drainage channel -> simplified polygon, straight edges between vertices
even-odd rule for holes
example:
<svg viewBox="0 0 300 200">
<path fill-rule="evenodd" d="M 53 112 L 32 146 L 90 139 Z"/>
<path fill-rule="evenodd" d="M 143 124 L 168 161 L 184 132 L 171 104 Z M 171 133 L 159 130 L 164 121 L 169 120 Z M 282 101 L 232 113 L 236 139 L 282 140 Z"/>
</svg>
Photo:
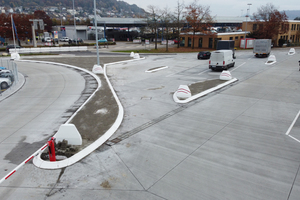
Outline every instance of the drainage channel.
<svg viewBox="0 0 300 200">
<path fill-rule="evenodd" d="M 111 140 L 109 140 L 104 144 L 111 146 L 116 144 L 143 130 L 144 130 L 149 127 L 170 117 L 177 113 L 178 113 L 184 110 L 194 104 L 190 104 L 188 105 L 182 106 L 167 113 L 161 116 L 146 123 L 129 131 L 128 131 L 121 135 Z"/>
</svg>

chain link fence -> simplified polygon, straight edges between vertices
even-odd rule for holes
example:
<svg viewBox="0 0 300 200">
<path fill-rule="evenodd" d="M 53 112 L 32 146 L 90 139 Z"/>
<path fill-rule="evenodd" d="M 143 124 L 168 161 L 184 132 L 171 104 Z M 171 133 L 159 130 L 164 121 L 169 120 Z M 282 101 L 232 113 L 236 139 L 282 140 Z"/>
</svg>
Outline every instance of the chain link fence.
<svg viewBox="0 0 300 200">
<path fill-rule="evenodd" d="M 19 80 L 18 73 L 18 69 L 17 65 L 13 60 L 7 59 L 0 59 L 0 80 L 2 83 L 1 79 L 3 80 L 6 78 L 10 80 L 11 81 L 11 85 L 9 85 L 9 87 L 13 87 Z M 7 89 L 9 88 L 2 88 L 7 84 L 0 84 L 0 93 L 1 93 Z M 7 71 L 8 70 L 10 71 Z"/>
</svg>

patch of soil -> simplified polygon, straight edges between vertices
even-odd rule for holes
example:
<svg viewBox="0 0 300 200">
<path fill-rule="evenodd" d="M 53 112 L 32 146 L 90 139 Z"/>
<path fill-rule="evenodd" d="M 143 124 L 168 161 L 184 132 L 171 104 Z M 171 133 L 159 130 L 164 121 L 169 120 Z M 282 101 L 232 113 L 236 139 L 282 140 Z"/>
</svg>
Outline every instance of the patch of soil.
<svg viewBox="0 0 300 200">
<path fill-rule="evenodd" d="M 201 82 L 194 83 L 190 85 L 188 85 L 190 90 L 191 90 L 191 92 L 192 96 L 202 92 L 208 89 L 212 88 L 225 82 L 226 82 L 226 81 L 218 79 L 214 79 L 212 80 L 208 80 Z"/>
</svg>

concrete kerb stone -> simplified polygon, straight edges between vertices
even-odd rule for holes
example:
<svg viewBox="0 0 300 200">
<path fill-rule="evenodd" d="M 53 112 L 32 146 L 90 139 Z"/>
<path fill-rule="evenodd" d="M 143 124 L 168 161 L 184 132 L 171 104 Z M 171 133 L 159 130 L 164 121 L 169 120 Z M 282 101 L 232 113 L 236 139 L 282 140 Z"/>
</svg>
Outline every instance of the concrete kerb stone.
<svg viewBox="0 0 300 200">
<path fill-rule="evenodd" d="M 136 61 L 146 59 L 144 58 L 140 58 L 138 59 L 134 59 L 130 60 L 111 63 L 104 65 L 104 75 L 107 82 L 119 107 L 119 110 L 117 118 L 113 125 L 98 139 L 94 142 L 79 152 L 69 158 L 60 161 L 52 162 L 46 161 L 41 159 L 42 152 L 39 153 L 39 155 L 35 156 L 33 160 L 34 165 L 40 168 L 45 169 L 58 169 L 66 167 L 76 163 L 91 153 L 108 140 L 115 132 L 121 124 L 124 115 L 124 111 L 123 107 L 114 90 L 107 76 L 106 71 L 107 66 L 127 62 L 132 61 Z M 70 118 L 66 123 L 69 123 L 74 117 L 83 107 L 94 95 L 98 91 L 101 86 L 101 82 L 98 76 L 87 70 L 75 66 L 58 63 L 41 61 L 23 60 L 21 61 L 26 62 L 31 62 L 60 65 L 63 66 L 70 67 L 84 71 L 92 75 L 96 79 L 98 83 L 98 87 L 94 92 L 83 104 Z"/>
<path fill-rule="evenodd" d="M 194 95 L 187 99 L 183 100 L 178 99 L 177 96 L 177 90 L 173 95 L 173 100 L 177 103 L 181 103 L 181 104 L 190 102 L 201 97 L 206 95 L 221 88 L 226 86 L 239 80 L 236 78 L 234 78 L 228 81 L 226 81 L 226 82 L 214 87 L 204 91 L 198 94 Z"/>
</svg>

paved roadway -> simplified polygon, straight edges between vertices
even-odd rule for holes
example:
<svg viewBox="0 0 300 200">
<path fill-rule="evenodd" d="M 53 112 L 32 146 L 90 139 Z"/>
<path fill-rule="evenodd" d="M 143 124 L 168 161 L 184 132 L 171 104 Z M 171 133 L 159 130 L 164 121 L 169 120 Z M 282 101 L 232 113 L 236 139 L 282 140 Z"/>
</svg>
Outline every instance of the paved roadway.
<svg viewBox="0 0 300 200">
<path fill-rule="evenodd" d="M 26 82 L 23 87 L 16 93 L 0 102 L 1 107 L 0 112 L 1 117 L 0 124 L 0 128 L 1 132 L 0 137 L 0 163 L 1 169 L 0 174 L 1 178 L 32 154 L 46 142 L 66 119 L 71 116 L 72 112 L 67 112 L 71 105 L 74 105 L 77 100 L 81 97 L 81 93 L 85 86 L 85 80 L 77 71 L 61 67 L 42 64 L 28 63 L 18 62 L 17 64 L 20 73 L 24 74 Z M 8 93 L 11 91 L 8 88 Z"/>
<path fill-rule="evenodd" d="M 178 105 L 172 101 L 172 94 L 180 84 L 188 84 L 202 80 L 216 78 L 221 73 L 208 71 L 208 60 L 197 60 L 195 53 L 191 54 L 148 56 L 146 60 L 109 67 L 108 72 L 125 109 L 124 122 L 114 136 L 121 138 L 120 142 L 111 146 L 103 146 L 77 164 L 62 170 L 40 170 L 29 164 L 0 186 L 0 195 L 5 199 L 148 199 L 298 199 L 300 192 L 300 182 L 298 174 L 300 161 L 300 143 L 287 136 L 286 133 L 300 109 L 300 90 L 298 65 L 299 55 L 287 56 L 288 49 L 273 49 L 278 62 L 270 66 L 265 65 L 266 59 L 255 59 L 250 51 L 237 51 L 236 67 L 230 69 L 233 76 L 239 78 L 238 82 L 186 105 Z M 297 119 L 290 133 L 300 140 L 299 128 L 300 121 Z M 144 73 L 147 69 L 167 65 L 169 68 L 153 73 Z M 1 174 L 6 174 L 1 166 Z M 123 135 L 130 136 L 123 139 Z"/>
</svg>

